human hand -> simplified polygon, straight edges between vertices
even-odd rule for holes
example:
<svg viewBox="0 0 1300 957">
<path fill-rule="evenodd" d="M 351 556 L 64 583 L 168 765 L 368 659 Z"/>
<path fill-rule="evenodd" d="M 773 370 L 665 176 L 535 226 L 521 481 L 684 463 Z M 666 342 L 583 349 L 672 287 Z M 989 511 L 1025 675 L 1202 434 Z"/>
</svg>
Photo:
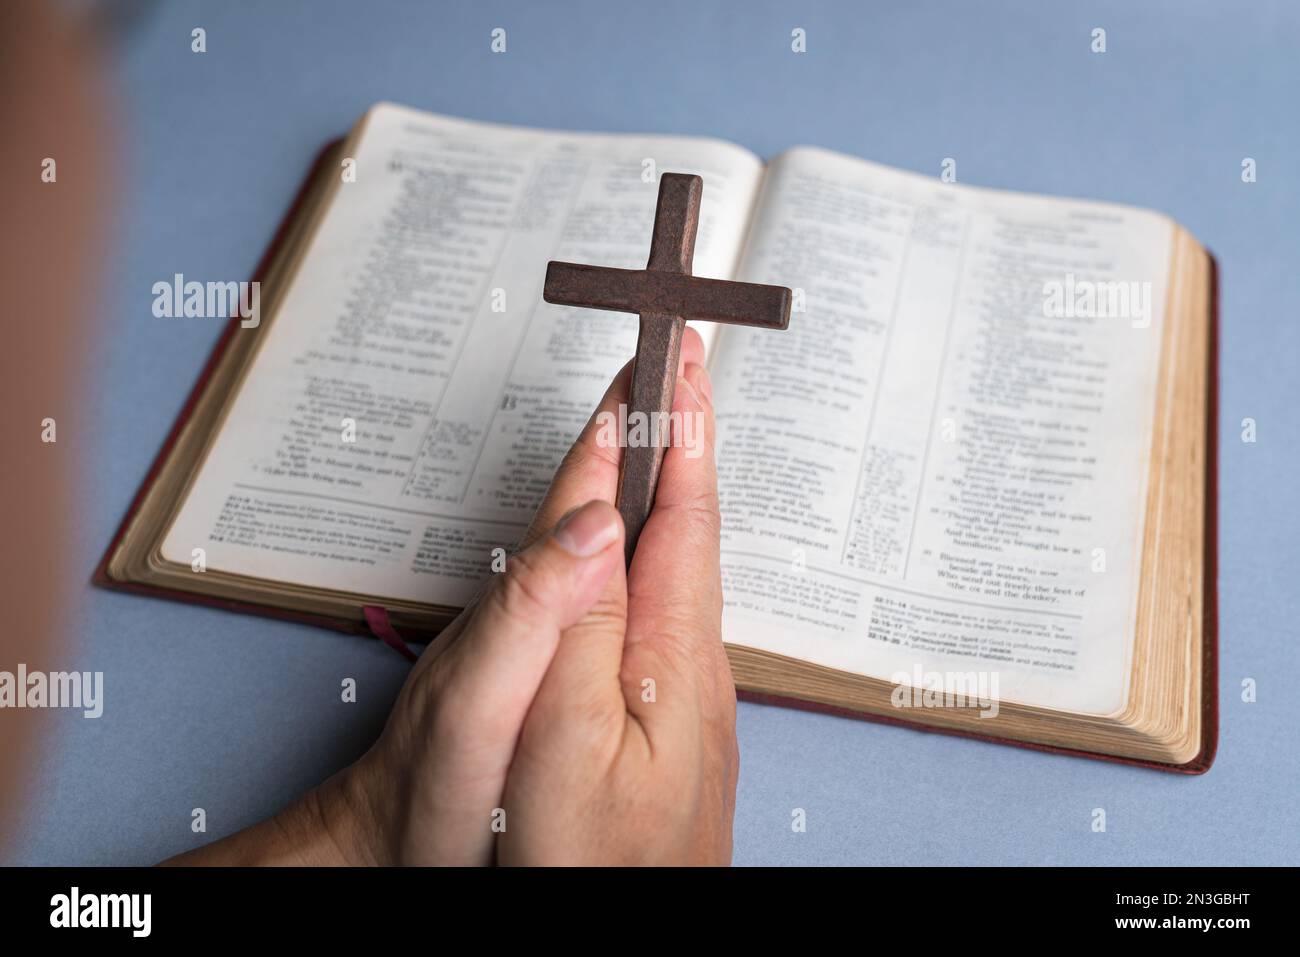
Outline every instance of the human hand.
<svg viewBox="0 0 1300 957">
<path fill-rule="evenodd" d="M 626 401 L 631 366 L 621 371 L 560 468 L 518 554 L 421 656 L 404 685 L 383 733 L 366 755 L 267 822 L 177 859 L 177 863 L 334 863 L 425 864 L 679 862 L 728 863 L 737 769 L 734 690 L 720 638 L 721 596 L 713 417 L 702 341 L 689 328 L 684 339 L 674 411 L 699 417 L 703 447 L 695 458 L 678 445 L 666 453 L 654 510 L 643 530 L 629 574 L 623 567 L 623 524 L 612 504 L 617 488 L 620 450 L 600 444 L 599 416 Z"/>
<path fill-rule="evenodd" d="M 703 420 L 703 454 L 693 458 L 677 445 L 667 450 L 654 505 L 626 575 L 621 562 L 611 572 L 593 609 L 566 630 L 528 711 L 507 779 L 503 805 L 508 817 L 496 849 L 499 863 L 575 864 L 730 863 L 737 766 L 734 687 L 721 639 L 722 596 L 719 563 L 719 518 L 714 451 L 714 420 L 702 342 L 688 329 L 674 410 Z M 587 500 L 612 501 L 618 484 L 618 451 L 597 446 L 589 427 L 569 457 L 583 466 L 560 471 L 535 525 L 543 529 L 566 510 Z M 616 411 L 627 389 L 617 381 L 601 404 L 601 411 Z"/>
<path fill-rule="evenodd" d="M 702 342 L 692 330 L 686 336 L 674 409 L 702 423 L 703 453 L 692 459 L 680 445 L 667 450 L 653 511 L 641 535 L 630 571 L 624 574 L 622 523 L 612 504 L 617 490 L 620 450 L 600 444 L 599 416 L 626 401 L 630 368 L 617 377 L 559 470 L 519 552 L 476 602 L 424 653 L 401 694 L 383 736 L 356 772 L 384 785 L 378 814 L 389 822 L 388 859 L 417 863 L 491 863 L 504 863 L 729 862 L 738 756 L 734 731 L 735 695 L 720 635 L 719 521 L 713 451 L 714 425 Z"/>
</svg>

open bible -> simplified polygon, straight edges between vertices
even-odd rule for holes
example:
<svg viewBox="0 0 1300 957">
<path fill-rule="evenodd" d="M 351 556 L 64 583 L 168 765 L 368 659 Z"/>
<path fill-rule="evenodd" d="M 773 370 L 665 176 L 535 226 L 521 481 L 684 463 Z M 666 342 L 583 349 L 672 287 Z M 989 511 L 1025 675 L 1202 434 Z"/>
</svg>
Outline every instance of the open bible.
<svg viewBox="0 0 1300 957">
<path fill-rule="evenodd" d="M 540 294 L 548 259 L 639 268 L 645 263 L 660 171 L 699 173 L 705 182 L 694 274 L 792 287 L 795 310 L 785 334 L 703 324 L 717 423 L 725 641 L 741 695 L 1196 773 L 1210 766 L 1217 732 L 1214 572 L 1215 266 L 1209 254 L 1171 219 L 1144 209 L 967 187 L 814 148 L 794 147 L 767 163 L 739 146 L 703 138 L 550 132 L 470 122 L 380 103 L 322 157 L 260 271 L 260 321 L 233 320 L 96 573 L 99 583 L 364 630 L 366 607 L 383 608 L 397 631 L 426 639 L 453 618 L 517 541 L 562 457 L 637 340 L 634 319 L 544 303 Z"/>
</svg>

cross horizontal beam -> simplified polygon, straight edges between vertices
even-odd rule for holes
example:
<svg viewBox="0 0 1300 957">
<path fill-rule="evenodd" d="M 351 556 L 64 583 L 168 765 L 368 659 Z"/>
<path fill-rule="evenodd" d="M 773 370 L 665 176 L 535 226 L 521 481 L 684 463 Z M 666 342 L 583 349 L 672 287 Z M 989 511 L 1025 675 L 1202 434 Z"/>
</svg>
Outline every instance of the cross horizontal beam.
<svg viewBox="0 0 1300 957">
<path fill-rule="evenodd" d="M 543 292 L 546 303 L 639 314 L 639 332 L 628 397 L 631 413 L 652 416 L 670 416 L 674 398 L 682 338 L 687 320 L 700 320 L 784 330 L 788 327 L 793 297 L 792 291 L 784 287 L 692 277 L 695 241 L 699 223 L 703 183 L 699 175 L 669 172 L 660 179 L 649 260 L 644 271 L 553 261 L 548 264 Z M 625 558 L 629 567 L 639 536 L 652 511 L 667 444 L 662 434 L 648 444 L 628 442 L 621 458 L 617 504 L 625 529 Z"/>
<path fill-rule="evenodd" d="M 543 296 L 548 303 L 648 315 L 672 316 L 690 320 L 703 320 L 776 329 L 787 329 L 793 293 L 786 287 L 718 280 L 664 271 L 623 269 L 553 261 L 547 267 Z"/>
</svg>

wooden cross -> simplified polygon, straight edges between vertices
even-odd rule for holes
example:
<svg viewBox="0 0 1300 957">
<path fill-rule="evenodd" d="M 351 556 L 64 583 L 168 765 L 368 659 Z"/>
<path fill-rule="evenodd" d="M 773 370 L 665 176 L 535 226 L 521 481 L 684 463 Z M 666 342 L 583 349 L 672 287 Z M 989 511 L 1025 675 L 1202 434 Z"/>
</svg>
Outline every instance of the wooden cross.
<svg viewBox="0 0 1300 957">
<path fill-rule="evenodd" d="M 629 399 L 628 419 L 640 411 L 644 421 L 667 422 L 672 408 L 683 332 L 686 320 L 704 320 L 777 329 L 788 328 L 792 297 L 789 288 L 692 277 L 692 264 L 703 186 L 701 176 L 666 172 L 661 177 L 649 259 L 645 270 L 630 270 L 552 261 L 548 265 L 542 297 L 549 303 L 640 314 L 640 324 Z M 652 508 L 668 437 L 666 429 L 651 429 L 651 444 L 623 449 L 617 505 L 625 525 L 625 559 L 630 566 L 635 545 Z"/>
</svg>

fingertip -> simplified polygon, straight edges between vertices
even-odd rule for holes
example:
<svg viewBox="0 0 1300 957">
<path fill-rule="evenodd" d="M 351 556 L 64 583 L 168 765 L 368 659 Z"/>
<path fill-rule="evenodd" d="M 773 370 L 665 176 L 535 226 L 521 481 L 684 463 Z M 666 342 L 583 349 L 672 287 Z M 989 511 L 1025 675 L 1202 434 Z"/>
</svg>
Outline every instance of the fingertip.
<svg viewBox="0 0 1300 957">
<path fill-rule="evenodd" d="M 673 402 L 673 410 L 686 415 L 696 416 L 705 419 L 711 418 L 711 404 L 706 401 L 699 386 L 699 373 L 703 371 L 702 366 L 691 364 L 678 379 Z"/>
<path fill-rule="evenodd" d="M 616 508 L 603 499 L 595 499 L 565 514 L 557 524 L 554 533 L 555 541 L 568 553 L 579 558 L 588 558 L 596 555 L 621 541 L 623 537 L 622 519 Z"/>
<path fill-rule="evenodd" d="M 703 365 L 691 363 L 686 366 L 683 372 L 683 377 L 692 386 L 703 405 L 711 407 L 712 403 L 712 391 L 711 380 L 707 368 Z"/>
<path fill-rule="evenodd" d="M 692 364 L 677 381 L 673 404 L 672 437 L 665 456 L 664 471 L 661 475 L 659 494 L 664 495 L 664 481 L 679 482 L 680 459 L 694 462 L 706 456 L 711 468 L 716 434 L 716 426 L 711 403 L 706 401 L 699 385 L 701 372 L 707 375 L 702 366 Z"/>
<path fill-rule="evenodd" d="M 630 383 L 635 359 L 628 359 L 615 375 L 602 400 L 602 407 L 606 398 L 615 398 L 619 400 L 625 400 L 630 388 Z"/>
<path fill-rule="evenodd" d="M 684 331 L 681 347 L 681 357 L 679 363 L 679 375 L 683 373 L 687 364 L 701 364 L 705 357 L 705 347 L 701 334 L 695 329 L 688 325 Z"/>
<path fill-rule="evenodd" d="M 557 522 L 557 518 L 580 503 L 599 497 L 612 501 L 615 497 L 620 466 L 621 452 L 617 447 L 608 447 L 602 443 L 602 421 L 609 416 L 616 416 L 619 405 L 627 402 L 633 365 L 629 360 L 617 373 L 571 449 L 562 461 L 542 502 L 521 543 L 525 547 L 546 534 Z"/>
</svg>

